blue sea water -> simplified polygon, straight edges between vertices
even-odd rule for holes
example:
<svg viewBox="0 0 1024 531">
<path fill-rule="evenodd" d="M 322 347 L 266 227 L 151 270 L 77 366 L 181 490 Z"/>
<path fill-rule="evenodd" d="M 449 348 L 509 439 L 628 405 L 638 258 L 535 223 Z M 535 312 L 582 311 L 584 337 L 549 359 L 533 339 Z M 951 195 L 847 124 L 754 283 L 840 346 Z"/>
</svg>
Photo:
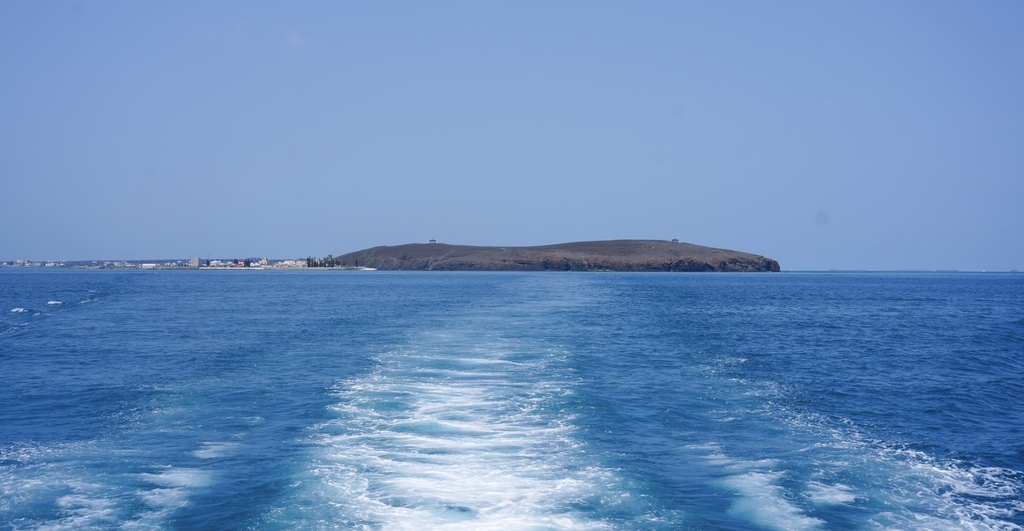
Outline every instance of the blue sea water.
<svg viewBox="0 0 1024 531">
<path fill-rule="evenodd" d="M 444 273 L 301 271 L 92 271 L 0 269 L 0 529 L 1021 529 L 1024 524 L 1024 274 L 941 273 L 620 274 L 614 273 Z"/>
</svg>

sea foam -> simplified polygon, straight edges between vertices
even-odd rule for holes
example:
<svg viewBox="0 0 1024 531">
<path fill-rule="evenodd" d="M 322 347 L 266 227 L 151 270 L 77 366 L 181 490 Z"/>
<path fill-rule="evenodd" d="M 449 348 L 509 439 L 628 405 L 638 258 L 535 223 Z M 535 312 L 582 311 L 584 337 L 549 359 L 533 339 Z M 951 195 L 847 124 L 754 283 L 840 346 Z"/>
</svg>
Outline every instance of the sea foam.
<svg viewBox="0 0 1024 531">
<path fill-rule="evenodd" d="M 540 349 L 526 355 L 499 341 L 484 345 L 441 334 L 427 339 L 424 343 L 381 356 L 378 370 L 366 377 L 346 382 L 338 388 L 337 420 L 321 426 L 320 450 L 311 474 L 324 492 L 333 492 L 328 501 L 354 521 L 396 529 L 420 529 L 424 527 L 463 529 L 550 528 L 603 529 L 609 524 L 585 516 L 573 506 L 581 504 L 613 504 L 624 495 L 611 488 L 617 480 L 613 471 L 588 461 L 575 435 L 570 416 L 559 414 L 557 400 L 568 392 L 571 385 L 557 369 L 558 351 Z"/>
<path fill-rule="evenodd" d="M 813 503 L 821 505 L 840 505 L 853 503 L 860 497 L 853 488 L 845 485 L 839 484 L 830 485 L 821 483 L 814 481 L 807 483 L 807 493 Z"/>
<path fill-rule="evenodd" d="M 791 530 L 802 530 L 817 529 L 827 523 L 820 519 L 808 516 L 790 500 L 796 496 L 777 484 L 784 476 L 783 472 L 778 471 L 780 463 L 775 459 L 744 460 L 730 457 L 717 442 L 703 445 L 692 445 L 687 448 L 708 453 L 703 457 L 711 464 L 721 467 L 730 474 L 718 482 L 722 486 L 734 492 L 739 496 L 733 501 L 729 512 L 734 516 L 768 529 Z"/>
</svg>

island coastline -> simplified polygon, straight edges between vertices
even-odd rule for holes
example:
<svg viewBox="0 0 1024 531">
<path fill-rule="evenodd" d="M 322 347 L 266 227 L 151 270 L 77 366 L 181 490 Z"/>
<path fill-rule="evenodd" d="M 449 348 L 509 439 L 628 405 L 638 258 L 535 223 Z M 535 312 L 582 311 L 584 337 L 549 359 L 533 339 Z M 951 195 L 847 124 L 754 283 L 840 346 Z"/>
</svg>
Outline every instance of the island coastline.
<svg viewBox="0 0 1024 531">
<path fill-rule="evenodd" d="M 455 245 L 433 242 L 374 247 L 333 257 L 333 263 L 343 267 L 365 267 L 381 270 L 461 271 L 617 271 L 640 272 L 779 272 L 780 267 L 777 261 L 760 255 L 675 241 L 655 240 L 607 240 L 602 241 L 574 242 L 539 246 L 511 247 Z"/>
</svg>

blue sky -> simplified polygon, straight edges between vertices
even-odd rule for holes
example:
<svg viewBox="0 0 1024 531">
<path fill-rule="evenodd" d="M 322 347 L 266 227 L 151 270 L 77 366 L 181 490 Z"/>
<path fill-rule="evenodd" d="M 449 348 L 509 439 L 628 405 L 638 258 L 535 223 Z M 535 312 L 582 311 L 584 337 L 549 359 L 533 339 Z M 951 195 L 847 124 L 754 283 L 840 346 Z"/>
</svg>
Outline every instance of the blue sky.
<svg viewBox="0 0 1024 531">
<path fill-rule="evenodd" d="M 527 245 L 618 238 L 672 239 L 763 254 L 791 269 L 1024 269 L 1024 4 L 1017 2 L 305 2 L 52 2 L 0 2 L 0 259 L 132 259 L 186 257 L 302 257 L 433 239 L 475 245 Z"/>
</svg>

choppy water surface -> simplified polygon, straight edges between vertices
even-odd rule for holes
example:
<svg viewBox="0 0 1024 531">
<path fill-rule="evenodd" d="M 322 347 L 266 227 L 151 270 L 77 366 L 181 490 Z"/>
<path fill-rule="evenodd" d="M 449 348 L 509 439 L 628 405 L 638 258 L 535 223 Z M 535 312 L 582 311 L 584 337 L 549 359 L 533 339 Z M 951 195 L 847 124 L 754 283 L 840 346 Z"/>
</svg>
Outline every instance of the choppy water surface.
<svg viewBox="0 0 1024 531">
<path fill-rule="evenodd" d="M 1024 275 L 911 273 L 680 274 L 117 271 L 0 270 L 0 529 L 431 529 L 1020 529 L 1024 524 Z"/>
</svg>

